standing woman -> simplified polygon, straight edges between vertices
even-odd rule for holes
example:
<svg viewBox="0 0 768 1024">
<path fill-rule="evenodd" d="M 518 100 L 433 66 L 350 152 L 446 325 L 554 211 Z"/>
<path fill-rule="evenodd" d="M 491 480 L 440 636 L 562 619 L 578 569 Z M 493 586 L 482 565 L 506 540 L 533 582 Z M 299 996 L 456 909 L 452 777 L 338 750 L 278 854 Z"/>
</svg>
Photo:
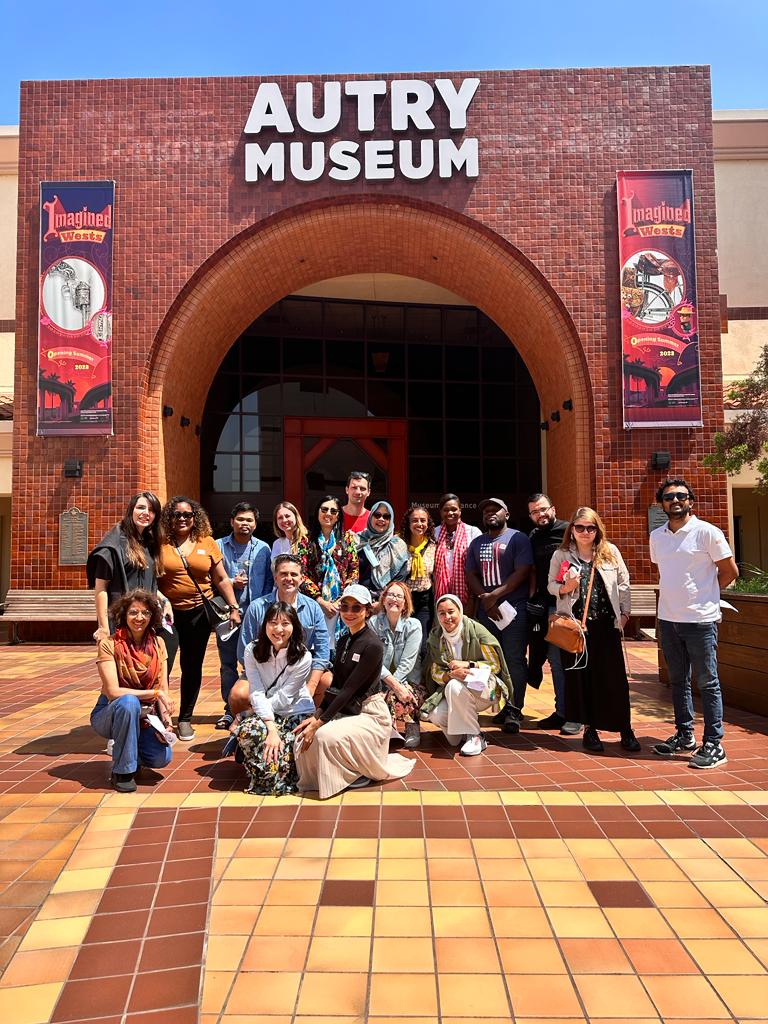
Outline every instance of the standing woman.
<svg viewBox="0 0 768 1024">
<path fill-rule="evenodd" d="M 358 548 L 360 581 L 369 591 L 375 603 L 388 583 L 392 581 L 403 581 L 407 579 L 409 569 L 408 552 L 405 542 L 394 533 L 394 514 L 392 506 L 383 500 L 375 504 L 369 515 L 367 528 L 358 535 Z"/>
<path fill-rule="evenodd" d="M 439 499 L 438 510 L 441 522 L 435 529 L 436 550 L 433 583 L 435 601 L 448 592 L 460 597 L 466 609 L 470 594 L 465 578 L 464 567 L 467 550 L 472 540 L 481 535 L 481 531 L 477 527 L 463 523 L 461 503 L 459 497 L 452 493 L 446 493 Z"/>
<path fill-rule="evenodd" d="M 349 632 L 339 639 L 333 671 L 333 685 L 321 709 L 297 726 L 295 754 L 301 792 L 318 790 L 320 799 L 331 797 L 349 787 L 362 788 L 372 782 L 406 777 L 416 762 L 387 751 L 393 722 L 381 691 L 383 644 L 367 624 L 371 609 L 371 596 L 364 586 L 356 584 L 345 588 L 340 603 L 340 615 Z"/>
<path fill-rule="evenodd" d="M 423 636 L 421 652 L 422 658 L 426 652 L 426 642 L 432 625 L 434 592 L 433 587 L 436 547 L 434 536 L 434 522 L 426 507 L 413 505 L 406 514 L 401 525 L 400 535 L 407 544 L 409 559 L 409 574 L 406 581 L 411 593 L 413 605 L 413 616 L 421 623 Z"/>
<path fill-rule="evenodd" d="M 388 584 L 381 596 L 382 610 L 370 620 L 370 626 L 383 643 L 384 651 L 381 678 L 385 688 L 385 700 L 390 710 L 395 727 L 404 737 L 406 749 L 416 749 L 420 744 L 420 731 L 418 711 L 426 696 L 426 687 L 422 684 L 420 651 L 422 644 L 422 625 L 416 617 L 412 617 L 413 609 L 410 589 L 406 583 L 393 581 Z"/>
<path fill-rule="evenodd" d="M 272 545 L 271 553 L 272 561 L 280 554 L 296 554 L 298 543 L 307 538 L 308 531 L 296 506 L 286 500 L 276 506 L 273 513 L 273 531 L 276 538 Z"/>
<path fill-rule="evenodd" d="M 210 523 L 206 513 L 198 502 L 183 496 L 175 496 L 163 507 L 160 519 L 160 559 L 162 572 L 157 583 L 174 610 L 174 622 L 179 639 L 181 673 L 178 730 L 179 739 L 189 741 L 195 736 L 191 722 L 201 685 L 203 660 L 212 628 L 205 603 L 213 597 L 213 584 L 221 592 L 230 608 L 230 624 L 238 627 L 241 620 L 239 608 L 231 582 L 224 569 L 222 552 L 212 538 Z"/>
<path fill-rule="evenodd" d="M 586 634 L 586 659 L 583 667 L 573 668 L 582 660 L 581 656 L 562 651 L 563 666 L 566 671 L 565 712 L 567 720 L 585 722 L 582 746 L 594 754 L 605 749 L 597 730 L 620 732 L 622 749 L 635 753 L 642 749 L 631 727 L 629 689 L 621 640 L 630 613 L 630 581 L 627 568 L 618 549 L 606 539 L 604 524 L 597 512 L 588 507 L 580 507 L 575 512 L 565 532 L 562 545 L 553 555 L 550 563 L 548 589 L 557 599 L 557 611 L 582 619 L 587 601 Z"/>
<path fill-rule="evenodd" d="M 267 608 L 258 638 L 246 648 L 244 658 L 245 671 L 249 686 L 252 715 L 243 716 L 233 731 L 244 757 L 244 765 L 250 776 L 249 794 L 279 795 L 297 792 L 298 779 L 293 756 L 294 728 L 316 708 L 307 688 L 313 658 L 304 643 L 303 632 L 294 606 L 276 600 Z"/>
<path fill-rule="evenodd" d="M 358 555 L 355 535 L 350 531 L 341 533 L 342 507 L 338 498 L 326 494 L 317 504 L 310 526 L 309 537 L 298 542 L 296 553 L 300 556 L 303 576 L 302 592 L 317 601 L 325 616 L 331 648 L 333 651 L 339 620 L 339 603 L 341 595 L 346 586 L 358 582 Z"/>
</svg>

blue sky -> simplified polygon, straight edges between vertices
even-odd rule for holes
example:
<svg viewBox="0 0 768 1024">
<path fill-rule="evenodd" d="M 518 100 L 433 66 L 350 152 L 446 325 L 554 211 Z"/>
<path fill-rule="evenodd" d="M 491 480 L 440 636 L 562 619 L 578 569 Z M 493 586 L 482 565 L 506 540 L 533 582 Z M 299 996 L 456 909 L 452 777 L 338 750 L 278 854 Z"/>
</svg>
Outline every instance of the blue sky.
<svg viewBox="0 0 768 1024">
<path fill-rule="evenodd" d="M 690 0 L 676 3 L 644 0 L 440 0 L 346 0 L 275 2 L 232 0 L 171 2 L 167 0 L 70 4 L 46 1 L 0 0 L 0 15 L 5 41 L 0 69 L 0 124 L 18 124 L 18 86 L 23 79 L 331 73 L 665 64 L 711 64 L 713 80 L 713 104 L 716 109 L 768 107 L 768 4 L 763 0 Z"/>
</svg>

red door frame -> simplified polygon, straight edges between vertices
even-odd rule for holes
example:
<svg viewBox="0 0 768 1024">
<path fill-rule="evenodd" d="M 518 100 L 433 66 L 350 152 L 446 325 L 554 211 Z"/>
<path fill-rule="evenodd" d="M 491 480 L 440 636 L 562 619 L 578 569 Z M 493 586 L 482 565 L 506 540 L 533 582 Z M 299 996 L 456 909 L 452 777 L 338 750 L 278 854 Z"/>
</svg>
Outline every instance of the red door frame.
<svg viewBox="0 0 768 1024">
<path fill-rule="evenodd" d="M 286 496 L 299 508 L 303 508 L 305 471 L 337 440 L 353 440 L 388 474 L 390 494 L 385 497 L 393 506 L 397 516 L 404 514 L 407 507 L 407 421 L 400 419 L 360 418 L 284 417 L 284 476 Z M 304 454 L 304 440 L 307 436 L 321 438 Z M 387 438 L 388 452 L 383 451 L 376 443 L 375 438 Z"/>
</svg>

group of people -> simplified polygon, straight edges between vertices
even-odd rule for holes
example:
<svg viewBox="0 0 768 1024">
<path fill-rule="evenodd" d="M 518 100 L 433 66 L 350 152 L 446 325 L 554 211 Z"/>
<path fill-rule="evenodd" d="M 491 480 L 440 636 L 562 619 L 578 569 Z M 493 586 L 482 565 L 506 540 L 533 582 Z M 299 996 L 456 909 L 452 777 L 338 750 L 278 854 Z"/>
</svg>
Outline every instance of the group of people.
<svg viewBox="0 0 768 1024">
<path fill-rule="evenodd" d="M 432 721 L 463 756 L 478 756 L 487 747 L 479 716 L 488 712 L 507 734 L 520 731 L 527 685 L 541 683 L 543 663 L 549 661 L 555 691 L 555 710 L 536 725 L 572 736 L 583 732 L 581 745 L 592 754 L 605 749 L 600 732 L 618 732 L 622 749 L 635 754 L 642 748 L 633 731 L 622 636 L 631 612 L 629 575 L 620 551 L 610 541 L 597 511 L 583 505 L 565 522 L 545 493 L 529 497 L 530 534 L 510 528 L 508 504 L 493 496 L 478 504 L 484 530 L 463 523 L 460 498 L 448 493 L 439 500 L 437 527 L 428 508 L 412 505 L 395 532 L 394 510 L 387 501 L 371 502 L 369 475 L 352 472 L 346 485 L 347 504 L 331 494 L 320 499 L 307 527 L 295 505 L 282 501 L 273 512 L 273 549 L 255 536 L 259 511 L 244 501 L 232 509 L 230 535 L 214 542 L 207 514 L 195 500 L 177 495 L 163 506 L 150 491 L 132 497 L 124 518 L 90 554 L 87 573 L 96 598 L 98 659 L 102 691 L 91 717 L 95 731 L 111 741 L 114 788 L 132 792 L 139 765 L 159 767 L 170 760 L 169 730 L 176 711 L 167 684 L 178 651 L 181 672 L 177 738 L 190 741 L 206 647 L 216 625 L 223 710 L 216 726 L 231 733 L 226 745 L 247 768 L 250 793 L 288 793 L 317 790 L 323 799 L 347 788 L 407 775 L 415 761 L 388 751 L 394 739 L 411 751 L 421 744 L 420 721 Z M 689 752 L 692 767 L 709 768 L 725 761 L 716 650 L 720 593 L 739 573 L 722 532 L 693 515 L 694 492 L 684 480 L 666 480 L 657 495 L 669 521 L 651 534 L 651 556 L 660 573 L 659 634 L 672 682 L 676 734 L 652 749 L 661 758 Z M 580 624 L 587 646 L 580 654 L 561 649 L 548 633 L 549 616 L 556 613 Z M 704 738 L 698 747 L 693 737 L 692 666 L 703 698 Z"/>
</svg>

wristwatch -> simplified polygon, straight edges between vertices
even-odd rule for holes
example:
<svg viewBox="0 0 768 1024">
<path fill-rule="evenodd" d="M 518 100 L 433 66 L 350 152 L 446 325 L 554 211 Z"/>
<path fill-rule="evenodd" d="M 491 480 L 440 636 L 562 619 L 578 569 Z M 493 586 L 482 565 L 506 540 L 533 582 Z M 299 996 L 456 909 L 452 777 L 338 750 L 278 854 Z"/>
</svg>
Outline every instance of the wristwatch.
<svg viewBox="0 0 768 1024">
<path fill-rule="evenodd" d="M 229 607 L 230 611 L 240 611 L 239 605 L 230 605 Z"/>
</svg>

